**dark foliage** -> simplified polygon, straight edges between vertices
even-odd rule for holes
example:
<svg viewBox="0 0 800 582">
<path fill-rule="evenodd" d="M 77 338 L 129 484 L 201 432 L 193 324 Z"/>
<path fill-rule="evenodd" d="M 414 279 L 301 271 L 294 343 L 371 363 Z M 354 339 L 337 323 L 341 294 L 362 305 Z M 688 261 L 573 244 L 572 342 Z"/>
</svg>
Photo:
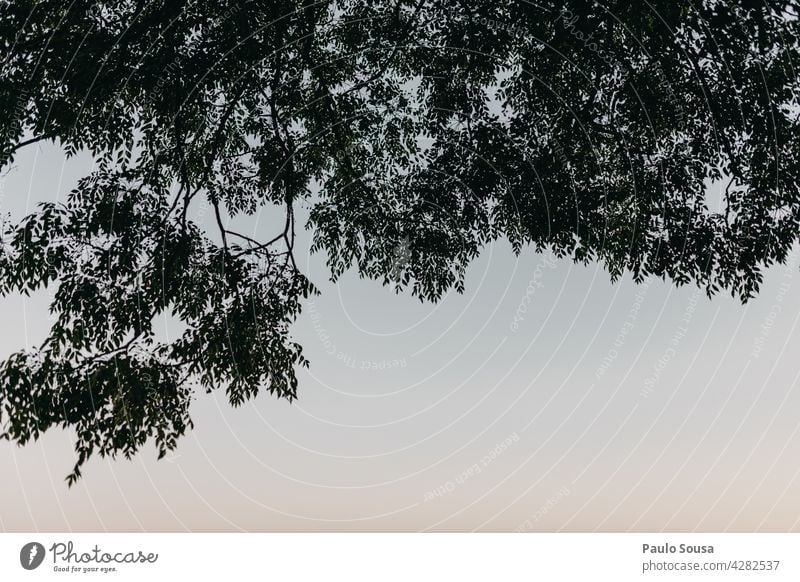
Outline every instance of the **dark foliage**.
<svg viewBox="0 0 800 582">
<path fill-rule="evenodd" d="M 295 228 L 314 227 L 314 249 L 326 251 L 334 279 L 348 268 L 434 301 L 450 288 L 462 290 L 465 268 L 488 242 L 505 237 L 518 253 L 529 247 L 581 262 L 600 261 L 614 279 L 629 271 L 637 281 L 652 275 L 749 298 L 757 292 L 765 266 L 783 261 L 797 237 L 800 208 L 800 132 L 798 98 L 800 27 L 794 2 L 764 1 L 554 2 L 425 0 L 382 2 L 179 0 L 114 2 L 0 0 L 0 165 L 8 169 L 18 149 L 45 139 L 59 142 L 69 154 L 88 149 L 99 163 L 62 204 L 42 204 L 34 214 L 3 228 L 0 281 L 2 294 L 55 286 L 52 331 L 38 350 L 13 354 L 0 368 L 0 420 L 4 437 L 23 444 L 54 425 L 75 429 L 78 459 L 70 483 L 91 454 L 130 456 L 152 438 L 163 456 L 190 425 L 189 404 L 194 390 L 224 388 L 235 406 L 264 389 L 287 399 L 296 397 L 296 368 L 307 363 L 288 332 L 304 298 L 315 289 L 297 268 L 293 251 Z M 285 228 L 270 240 L 257 240 L 229 229 L 228 218 L 255 213 L 266 206 L 285 214 Z M 160 343 L 153 334 L 153 319 L 166 312 L 185 322 L 185 332 L 172 343 Z M 219 229 L 206 233 L 186 215 L 198 203 L 212 208 Z M 709 207 L 705 187 L 715 181 L 726 186 L 721 212 Z M 311 206 L 310 225 L 295 225 L 294 210 L 301 203 Z M 407 258 L 399 269 L 395 257 L 400 246 Z"/>
</svg>

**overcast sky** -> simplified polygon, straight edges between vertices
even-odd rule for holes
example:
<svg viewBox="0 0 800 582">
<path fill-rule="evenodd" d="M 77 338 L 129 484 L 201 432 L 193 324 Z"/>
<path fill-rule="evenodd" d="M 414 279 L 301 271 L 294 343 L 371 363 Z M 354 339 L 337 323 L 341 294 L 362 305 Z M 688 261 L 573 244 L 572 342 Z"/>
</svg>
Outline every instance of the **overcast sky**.
<svg viewBox="0 0 800 582">
<path fill-rule="evenodd" d="M 800 529 L 800 424 L 798 255 L 769 272 L 760 296 L 746 306 L 726 295 L 709 299 L 701 292 L 657 280 L 638 286 L 626 279 L 614 284 L 598 266 L 580 267 L 528 250 L 516 258 L 505 243 L 488 247 L 469 272 L 466 290 L 431 306 L 350 274 L 334 286 L 328 282 L 323 258 L 298 251 L 302 267 L 323 292 L 306 306 L 293 331 L 313 365 L 300 373 L 300 399 L 292 404 L 264 395 L 234 411 L 221 393 L 199 395 L 192 412 L 196 427 L 171 456 L 157 463 L 151 447 L 131 461 L 95 458 L 87 464 L 80 483 L 68 490 L 64 478 L 75 461 L 70 433 L 52 430 L 39 442 L 22 447 L 0 443 L 0 530 L 491 530 L 550 531 L 689 530 L 796 531 Z M 17 217 L 40 201 L 61 198 L 92 165 L 86 156 L 67 161 L 57 146 L 28 147 L 1 182 L 0 209 Z M 47 330 L 47 292 L 28 298 L 13 296 L 0 300 L 0 357 L 40 342 Z M 263 215 L 248 223 L 253 234 L 268 235 L 273 218 Z M 166 337 L 175 337 L 178 327 L 166 319 L 160 329 Z"/>
</svg>

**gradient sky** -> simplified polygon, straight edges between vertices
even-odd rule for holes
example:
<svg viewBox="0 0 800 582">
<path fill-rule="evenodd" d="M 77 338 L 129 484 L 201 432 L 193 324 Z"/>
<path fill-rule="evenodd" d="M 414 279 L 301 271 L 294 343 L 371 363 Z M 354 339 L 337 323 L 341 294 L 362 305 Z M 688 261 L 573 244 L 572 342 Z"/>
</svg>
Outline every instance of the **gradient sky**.
<svg viewBox="0 0 800 582">
<path fill-rule="evenodd" d="M 638 286 L 627 278 L 614 284 L 599 266 L 582 267 L 527 250 L 516 258 L 506 243 L 489 246 L 470 269 L 464 295 L 452 293 L 434 306 L 349 274 L 336 285 L 329 284 L 323 258 L 298 251 L 302 268 L 322 290 L 295 324 L 295 334 L 313 365 L 300 373 L 300 399 L 292 404 L 264 395 L 234 410 L 221 393 L 199 394 L 192 410 L 196 428 L 181 440 L 176 453 L 159 462 L 152 446 L 131 460 L 93 458 L 72 490 L 63 481 L 75 461 L 70 433 L 56 430 L 24 448 L 0 442 L 0 531 L 55 530 L 170 531 L 408 531 L 429 530 L 452 531 L 800 531 L 800 434 L 798 253 L 792 254 L 790 267 L 779 266 L 768 273 L 760 296 L 745 306 L 729 296 L 706 297 L 703 292 L 657 280 Z M 28 147 L 0 182 L 0 209 L 18 218 L 38 201 L 61 198 L 92 165 L 86 156 L 66 160 L 57 146 Z M 47 291 L 28 298 L 13 296 L 0 300 L 0 357 L 41 341 L 47 330 Z M 275 219 L 262 215 L 247 223 L 250 233 L 266 238 Z M 174 338 L 180 326 L 164 319 L 161 333 Z M 206 219 L 198 206 L 194 218 Z"/>
</svg>

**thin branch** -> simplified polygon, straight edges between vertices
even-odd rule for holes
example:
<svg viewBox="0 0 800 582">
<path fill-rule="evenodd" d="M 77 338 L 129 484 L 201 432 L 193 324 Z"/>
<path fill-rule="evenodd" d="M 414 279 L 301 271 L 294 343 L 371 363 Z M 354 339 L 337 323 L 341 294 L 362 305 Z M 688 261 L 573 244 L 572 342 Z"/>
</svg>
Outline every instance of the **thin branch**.
<svg viewBox="0 0 800 582">
<path fill-rule="evenodd" d="M 289 222 L 291 225 L 291 240 L 287 235 L 286 239 L 288 256 L 291 260 L 294 271 L 296 272 L 299 270 L 295 261 L 293 250 L 295 238 L 295 225 L 293 208 L 291 202 L 287 202 L 287 215 L 289 218 Z"/>
<path fill-rule="evenodd" d="M 730 229 L 729 217 L 731 204 L 730 195 L 729 191 L 734 182 L 737 177 L 733 176 L 726 187 L 725 192 L 725 201 L 726 205 L 725 214 L 725 219 L 726 229 Z"/>
<path fill-rule="evenodd" d="M 177 202 L 183 192 L 183 207 L 181 215 L 181 222 L 184 232 L 186 229 L 186 218 L 190 201 L 189 195 L 190 187 L 190 181 L 188 173 L 187 159 L 183 145 L 183 138 L 184 134 L 180 122 L 180 117 L 176 116 L 174 125 L 175 129 L 176 147 L 180 160 L 179 170 L 181 178 L 181 188 L 176 199 Z"/>
<path fill-rule="evenodd" d="M 261 246 L 260 242 L 250 237 L 228 229 L 225 230 L 226 233 L 231 235 L 236 236 L 253 244 Z"/>
<path fill-rule="evenodd" d="M 227 255 L 229 251 L 228 246 L 226 232 L 222 222 L 221 215 L 218 202 L 215 197 L 211 197 L 211 201 L 214 208 L 216 221 L 217 223 L 222 240 L 223 246 L 225 250 L 225 254 Z"/>
<path fill-rule="evenodd" d="M 254 247 L 249 248 L 245 249 L 238 253 L 235 257 L 238 257 L 265 249 L 265 248 L 270 246 L 276 242 L 284 238 L 284 234 L 282 233 L 272 239 L 264 243 L 261 243 Z M 235 234 L 234 232 L 230 234 Z"/>
<path fill-rule="evenodd" d="M 38 142 L 56 137 L 56 135 L 52 133 L 47 133 L 21 142 L 12 147 L 8 152 L 3 153 L 0 157 L 0 162 L 4 162 L 10 158 L 19 150 L 27 146 Z"/>
<path fill-rule="evenodd" d="M 243 84 L 235 93 L 233 97 L 221 116 L 219 124 L 212 140 L 211 150 L 208 157 L 205 170 L 202 177 L 199 181 L 197 190 L 192 195 L 193 197 L 206 181 L 212 171 L 214 163 L 222 146 L 224 131 L 228 121 L 248 85 Z M 226 233 L 222 220 L 219 205 L 219 201 L 216 196 L 210 195 L 209 198 L 214 208 L 216 219 L 226 256 L 229 252 Z"/>
</svg>

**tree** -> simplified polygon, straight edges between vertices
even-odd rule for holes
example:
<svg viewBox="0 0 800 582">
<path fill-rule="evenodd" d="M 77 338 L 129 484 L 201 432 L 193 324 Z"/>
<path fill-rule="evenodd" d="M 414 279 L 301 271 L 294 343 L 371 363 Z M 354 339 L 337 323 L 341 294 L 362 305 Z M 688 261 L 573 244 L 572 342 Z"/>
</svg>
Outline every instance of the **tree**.
<svg viewBox="0 0 800 582">
<path fill-rule="evenodd" d="M 314 227 L 313 250 L 326 251 L 333 280 L 349 269 L 433 301 L 451 287 L 463 292 L 465 268 L 487 243 L 505 237 L 517 253 L 550 250 L 563 259 L 602 263 L 614 279 L 629 271 L 637 282 L 651 275 L 749 298 L 757 292 L 764 267 L 783 261 L 797 238 L 800 209 L 800 133 L 796 63 L 800 62 L 800 25 L 795 1 L 653 0 L 649 3 L 405 0 L 391 2 L 219 0 L 100 1 L 4 0 L 0 4 L 0 165 L 7 169 L 21 147 L 52 139 L 70 155 L 86 149 L 97 159 L 97 170 L 84 177 L 63 203 L 45 203 L 21 221 L 4 223 L 0 259 L 0 292 L 7 294 L 54 286 L 52 330 L 39 349 L 12 354 L 0 369 L 0 419 L 4 438 L 24 444 L 54 425 L 75 429 L 77 462 L 67 482 L 74 483 L 91 454 L 131 456 L 152 439 L 163 457 L 191 425 L 189 405 L 195 391 L 223 388 L 235 406 L 264 390 L 288 400 L 297 397 L 296 367 L 309 365 L 289 331 L 313 285 L 298 268 L 292 251 L 297 228 Z M 283 230 L 263 241 L 232 229 L 230 220 L 265 209 L 285 216 Z M 185 332 L 171 344 L 156 341 L 151 322 L 167 312 L 186 324 Z M 213 209 L 217 229 L 208 233 L 187 217 L 190 206 L 204 203 Z M 708 206 L 706 184 L 725 183 L 722 210 Z M 309 224 L 295 224 L 295 208 L 302 203 L 311 206 Z"/>
</svg>

